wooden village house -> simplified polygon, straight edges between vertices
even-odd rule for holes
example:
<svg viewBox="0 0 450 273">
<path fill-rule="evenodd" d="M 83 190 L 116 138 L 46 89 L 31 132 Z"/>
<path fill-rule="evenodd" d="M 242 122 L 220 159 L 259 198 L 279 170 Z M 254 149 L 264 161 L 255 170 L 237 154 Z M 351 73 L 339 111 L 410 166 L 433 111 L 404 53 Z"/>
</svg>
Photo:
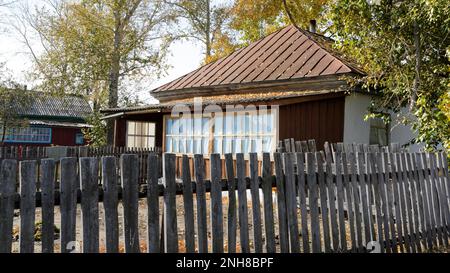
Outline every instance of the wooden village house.
<svg viewBox="0 0 450 273">
<path fill-rule="evenodd" d="M 29 106 L 23 109 L 19 109 L 20 117 L 26 120 L 25 126 L 14 128 L 7 128 L 5 135 L 4 146 L 71 146 L 86 145 L 82 132 L 82 128 L 88 128 L 90 125 L 86 123 L 86 118 L 93 112 L 88 102 L 82 97 L 73 95 L 53 96 L 41 92 L 33 91 L 25 91 L 34 93 L 30 97 Z"/>
<path fill-rule="evenodd" d="M 278 141 L 288 138 L 299 140 L 315 139 L 318 146 L 326 142 L 365 143 L 386 145 L 392 141 L 406 146 L 415 136 L 409 127 L 401 125 L 394 128 L 378 119 L 363 120 L 373 95 L 364 90 L 350 87 L 344 77 L 360 77 L 365 73 L 342 57 L 331 47 L 332 41 L 324 36 L 292 26 L 288 26 L 225 57 L 201 67 L 150 92 L 158 100 L 160 104 L 103 110 L 105 119 L 115 119 L 115 146 L 140 147 L 162 147 L 165 152 L 193 154 L 252 152 L 274 152 Z M 242 129 L 230 124 L 224 116 L 212 127 L 204 126 L 209 118 L 204 116 L 199 118 L 193 115 L 187 122 L 188 126 L 173 126 L 179 117 L 171 115 L 174 105 L 194 106 L 194 98 L 201 98 L 204 108 L 212 104 L 217 105 L 225 109 L 227 105 L 253 105 L 257 108 L 264 107 L 268 109 L 263 116 L 268 122 L 262 126 L 258 125 L 259 116 L 250 112 L 244 113 Z M 237 115 L 230 119 L 240 119 Z"/>
</svg>

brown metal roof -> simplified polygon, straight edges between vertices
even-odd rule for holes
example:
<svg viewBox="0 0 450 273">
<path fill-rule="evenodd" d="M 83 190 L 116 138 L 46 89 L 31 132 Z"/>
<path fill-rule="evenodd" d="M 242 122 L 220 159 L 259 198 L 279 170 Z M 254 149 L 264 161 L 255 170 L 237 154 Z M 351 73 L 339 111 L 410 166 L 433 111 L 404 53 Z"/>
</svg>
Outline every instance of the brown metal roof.
<svg viewBox="0 0 450 273">
<path fill-rule="evenodd" d="M 335 75 L 350 73 L 364 73 L 344 59 L 332 50 L 330 45 L 332 40 L 320 35 L 299 29 L 293 26 L 288 26 L 244 48 L 238 50 L 228 56 L 201 67 L 187 74 L 152 91 L 157 98 L 160 92 L 196 88 L 200 89 L 208 87 L 281 80 L 308 78 L 320 76 Z"/>
</svg>

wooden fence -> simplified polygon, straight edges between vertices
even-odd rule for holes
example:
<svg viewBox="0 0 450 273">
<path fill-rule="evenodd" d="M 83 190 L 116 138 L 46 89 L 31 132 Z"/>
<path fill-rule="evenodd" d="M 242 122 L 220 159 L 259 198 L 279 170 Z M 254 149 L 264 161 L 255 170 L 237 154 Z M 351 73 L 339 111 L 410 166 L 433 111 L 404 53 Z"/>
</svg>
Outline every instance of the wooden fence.
<svg viewBox="0 0 450 273">
<path fill-rule="evenodd" d="M 124 252 L 141 252 L 140 244 L 146 242 L 148 252 L 179 252 L 181 243 L 187 252 L 231 252 L 292 252 L 365 252 L 373 246 L 380 246 L 380 252 L 423 252 L 435 247 L 448 247 L 450 230 L 449 195 L 450 190 L 447 156 L 443 153 L 407 153 L 381 152 L 374 146 L 370 152 L 319 152 L 262 154 L 262 168 L 259 168 L 257 154 L 249 154 L 249 178 L 245 174 L 244 154 L 227 154 L 223 159 L 217 154 L 209 155 L 211 180 L 205 180 L 205 162 L 202 155 L 194 155 L 194 175 L 187 166 L 182 168 L 181 180 L 175 176 L 175 154 L 163 154 L 163 184 L 159 184 L 158 155 L 150 154 L 147 159 L 146 222 L 146 239 L 139 235 L 139 206 L 138 155 L 121 155 L 118 169 L 116 157 L 61 158 L 60 187 L 55 187 L 55 161 L 44 158 L 39 164 L 35 161 L 2 160 L 0 172 L 0 252 L 11 252 L 14 211 L 14 202 L 20 202 L 20 221 L 19 252 L 34 252 L 35 220 L 42 220 L 42 252 L 54 252 L 55 204 L 59 204 L 61 214 L 60 237 L 61 252 L 69 252 L 76 237 L 76 226 L 82 226 L 82 252 L 99 252 L 100 209 L 104 210 L 106 252 L 119 252 L 119 241 L 124 240 Z M 36 197 L 41 195 L 42 219 L 35 219 Z M 81 196 L 82 222 L 77 224 L 77 190 Z M 188 156 L 183 156 L 182 165 L 189 165 Z M 20 180 L 20 191 L 16 192 L 16 180 Z M 122 199 L 123 211 L 118 208 L 119 200 Z M 99 195 L 102 195 L 103 206 L 99 206 Z M 163 200 L 162 209 L 159 201 L 161 195 Z M 227 178 L 222 180 L 224 172 Z"/>
<path fill-rule="evenodd" d="M 0 159 L 32 160 L 37 160 L 49 157 L 47 150 L 49 148 L 65 148 L 67 158 L 68 157 L 90 157 L 113 156 L 119 156 L 123 154 L 140 154 L 157 153 L 161 154 L 162 150 L 160 147 L 150 148 L 134 148 L 120 147 L 106 146 L 102 147 L 80 146 L 22 146 L 8 146 L 0 147 Z"/>
<path fill-rule="evenodd" d="M 324 151 L 328 151 L 333 155 L 335 150 L 340 150 L 348 153 L 357 151 L 364 152 L 368 152 L 371 150 L 377 150 L 385 152 L 405 152 L 409 150 L 405 147 L 401 147 L 398 143 L 393 143 L 388 146 L 383 146 L 375 144 L 373 145 L 357 143 L 334 143 L 324 142 Z M 295 140 L 294 138 L 290 138 L 279 141 L 276 150 L 281 153 L 286 152 L 315 152 L 319 150 L 314 139 L 304 140 Z"/>
<path fill-rule="evenodd" d="M 27 160 L 35 160 L 48 157 L 47 156 L 46 149 L 46 147 L 40 146 L 3 146 L 5 147 L 0 147 L 0 159 L 6 159 Z"/>
<path fill-rule="evenodd" d="M 147 168 L 147 161 L 149 153 L 155 153 L 161 155 L 162 149 L 158 147 L 152 148 L 131 148 L 106 146 L 102 147 L 80 146 L 54 146 L 50 147 L 38 146 L 7 146 L 5 147 L 0 147 L 0 161 L 4 159 L 14 159 L 18 161 L 29 160 L 36 160 L 39 162 L 40 160 L 54 157 L 58 158 L 65 157 L 74 157 L 78 158 L 83 157 L 94 157 L 115 156 L 118 162 L 120 155 L 124 154 L 134 154 L 138 155 L 139 177 L 140 184 L 145 184 Z M 49 149 L 58 149 L 58 152 L 49 152 Z M 58 170 L 59 163 L 57 159 L 56 165 Z"/>
</svg>

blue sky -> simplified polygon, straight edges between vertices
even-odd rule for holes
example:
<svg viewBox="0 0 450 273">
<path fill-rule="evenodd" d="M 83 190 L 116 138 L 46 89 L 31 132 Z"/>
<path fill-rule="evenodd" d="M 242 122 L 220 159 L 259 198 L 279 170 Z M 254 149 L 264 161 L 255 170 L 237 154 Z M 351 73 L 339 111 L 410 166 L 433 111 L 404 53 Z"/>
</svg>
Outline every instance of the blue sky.
<svg viewBox="0 0 450 273">
<path fill-rule="evenodd" d="M 167 61 L 170 67 L 162 78 L 157 79 L 150 83 L 144 82 L 137 85 L 142 86 L 142 90 L 137 90 L 135 94 L 138 94 L 140 99 L 146 103 L 151 103 L 156 101 L 151 98 L 148 91 L 152 89 L 177 78 L 199 67 L 203 58 L 201 45 L 188 41 L 178 41 L 171 45 L 169 54 Z M 31 68 L 31 57 L 26 47 L 15 34 L 0 32 L 0 63 L 6 63 L 6 67 L 13 75 L 15 80 L 22 83 L 26 83 L 32 86 L 27 77 L 27 73 Z M 10 12 L 6 9 L 0 7 L 0 16 L 4 19 L 2 23 L 0 20 L 0 28 L 7 28 L 7 16 Z M 43 0 L 27 0 L 32 5 L 38 5 L 42 4 Z M 40 47 L 37 40 L 33 42 L 33 46 Z"/>
</svg>

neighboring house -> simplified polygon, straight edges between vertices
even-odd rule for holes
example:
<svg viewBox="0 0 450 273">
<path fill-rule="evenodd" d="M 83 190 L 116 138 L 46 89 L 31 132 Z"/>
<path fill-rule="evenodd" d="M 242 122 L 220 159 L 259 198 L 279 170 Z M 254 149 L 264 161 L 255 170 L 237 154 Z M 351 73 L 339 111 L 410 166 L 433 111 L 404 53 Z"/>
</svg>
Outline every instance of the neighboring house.
<svg viewBox="0 0 450 273">
<path fill-rule="evenodd" d="M 159 104 L 137 107 L 110 109 L 103 110 L 106 119 L 115 119 L 115 146 L 142 147 L 162 146 L 165 152 L 185 153 L 274 152 L 279 140 L 290 138 L 298 140 L 315 139 L 318 145 L 323 145 L 324 141 L 336 142 L 381 144 L 385 145 L 391 142 L 407 144 L 414 136 L 408 127 L 390 130 L 390 125 L 375 119 L 363 121 L 372 95 L 357 88 L 350 88 L 343 76 L 358 77 L 364 75 L 363 71 L 344 59 L 332 49 L 330 39 L 318 34 L 288 26 L 219 60 L 201 67 L 177 79 L 151 91 L 152 95 L 159 100 Z M 229 119 L 218 117 L 214 126 L 210 128 L 204 126 L 209 119 L 206 115 L 202 119 L 193 117 L 182 126 L 175 126 L 179 118 L 170 116 L 173 106 L 182 104 L 191 107 L 197 97 L 202 97 L 203 105 L 215 104 L 225 109 L 227 105 L 253 105 L 263 109 L 265 104 L 270 110 L 262 117 L 270 122 L 262 126 L 259 121 L 262 116 L 248 111 L 242 118 L 244 129 L 233 125 L 240 119 L 237 115 Z"/>
<path fill-rule="evenodd" d="M 5 139 L 5 145 L 42 146 L 69 146 L 84 145 L 85 141 L 81 129 L 91 127 L 86 122 L 87 116 L 93 112 L 88 102 L 82 97 L 73 95 L 53 96 L 41 92 L 31 91 L 25 92 L 32 92 L 31 100 L 27 109 L 20 109 L 19 113 L 27 122 L 27 126 L 19 128 L 7 128 Z"/>
</svg>

